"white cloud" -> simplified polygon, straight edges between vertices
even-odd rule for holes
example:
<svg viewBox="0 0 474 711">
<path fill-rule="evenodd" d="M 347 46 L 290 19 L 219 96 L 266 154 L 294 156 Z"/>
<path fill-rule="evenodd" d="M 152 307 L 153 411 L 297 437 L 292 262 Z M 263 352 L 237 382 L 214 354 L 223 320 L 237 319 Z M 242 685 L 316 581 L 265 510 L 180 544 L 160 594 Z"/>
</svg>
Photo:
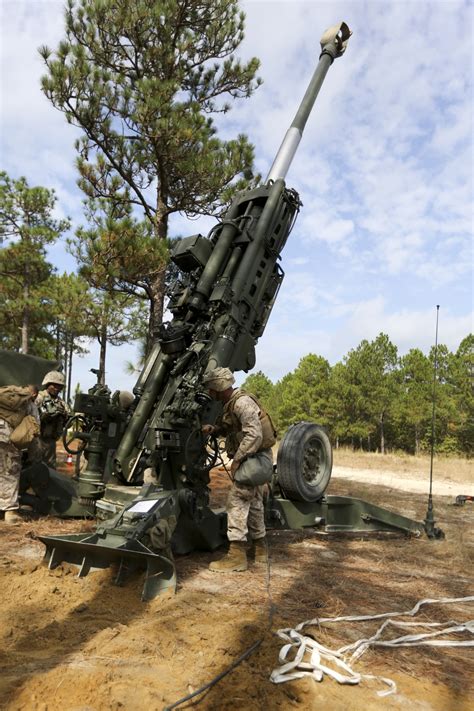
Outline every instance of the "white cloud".
<svg viewBox="0 0 474 711">
<path fill-rule="evenodd" d="M 383 298 L 378 297 L 369 301 L 355 304 L 348 325 L 346 339 L 352 339 L 353 344 L 358 344 L 362 339 L 373 340 L 381 332 L 387 333 L 392 341 L 398 346 L 400 354 L 404 354 L 415 346 L 427 352 L 434 343 L 436 312 L 435 307 L 421 310 L 413 309 L 403 309 L 389 313 Z M 469 314 L 456 316 L 441 307 L 439 325 L 439 342 L 445 344 L 452 350 L 456 350 L 462 338 L 473 330 L 473 313 Z"/>
</svg>

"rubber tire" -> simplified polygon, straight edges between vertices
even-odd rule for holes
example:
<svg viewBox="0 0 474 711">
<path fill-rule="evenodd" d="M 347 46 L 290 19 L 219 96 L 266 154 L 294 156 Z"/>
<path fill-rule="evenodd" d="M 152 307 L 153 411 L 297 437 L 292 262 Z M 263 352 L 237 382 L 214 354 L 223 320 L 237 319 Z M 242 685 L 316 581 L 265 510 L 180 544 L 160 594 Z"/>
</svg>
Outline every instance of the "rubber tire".
<svg viewBox="0 0 474 711">
<path fill-rule="evenodd" d="M 299 422 L 289 428 L 285 434 L 280 444 L 277 457 L 277 479 L 284 494 L 287 498 L 299 501 L 314 502 L 321 499 L 329 483 L 332 470 L 332 447 L 328 435 L 322 426 L 309 422 Z M 308 466 L 311 482 L 304 474 L 304 470 L 308 471 Z M 315 456 L 319 459 L 319 463 L 314 461 Z"/>
</svg>

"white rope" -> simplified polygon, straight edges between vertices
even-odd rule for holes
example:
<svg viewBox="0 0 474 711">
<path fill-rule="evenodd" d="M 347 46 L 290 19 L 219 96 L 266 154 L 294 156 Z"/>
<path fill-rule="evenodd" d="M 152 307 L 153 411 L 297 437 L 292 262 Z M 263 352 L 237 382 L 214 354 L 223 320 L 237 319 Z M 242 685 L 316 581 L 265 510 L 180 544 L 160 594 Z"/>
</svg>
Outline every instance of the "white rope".
<svg viewBox="0 0 474 711">
<path fill-rule="evenodd" d="M 280 666 L 272 671 L 270 679 L 273 683 L 282 683 L 308 676 L 319 682 L 323 680 L 325 674 L 341 684 L 358 684 L 363 680 L 378 680 L 387 685 L 389 689 L 377 691 L 378 696 L 386 696 L 397 691 L 394 680 L 378 676 L 357 673 L 351 668 L 351 663 L 359 658 L 371 647 L 387 647 L 392 648 L 418 646 L 461 647 L 474 646 L 474 620 L 460 623 L 452 620 L 446 623 L 406 622 L 390 619 L 393 617 L 414 616 L 422 606 L 432 604 L 445 604 L 474 602 L 474 596 L 459 598 L 425 599 L 418 602 L 413 609 L 408 611 L 384 613 L 375 615 L 347 616 L 332 618 L 315 618 L 301 623 L 294 628 L 279 629 L 276 634 L 287 643 L 281 649 L 279 655 Z M 368 621 L 367 620 L 386 619 L 371 638 L 364 638 L 335 650 L 329 649 L 311 637 L 305 636 L 301 631 L 305 626 L 344 622 Z M 386 640 L 380 638 L 388 626 L 405 629 L 414 627 L 431 629 L 439 628 L 432 632 L 406 634 L 394 639 Z M 439 639 L 441 636 L 463 633 L 471 635 L 472 639 L 468 640 L 451 639 Z M 295 656 L 288 662 L 290 653 Z"/>
</svg>

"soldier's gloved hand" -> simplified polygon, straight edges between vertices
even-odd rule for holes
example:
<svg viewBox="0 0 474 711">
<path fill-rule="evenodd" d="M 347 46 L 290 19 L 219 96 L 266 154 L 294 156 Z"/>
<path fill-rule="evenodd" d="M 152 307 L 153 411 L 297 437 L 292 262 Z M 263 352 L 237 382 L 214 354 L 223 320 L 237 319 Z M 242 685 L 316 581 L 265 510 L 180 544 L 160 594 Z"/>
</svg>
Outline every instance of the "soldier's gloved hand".
<svg viewBox="0 0 474 711">
<path fill-rule="evenodd" d="M 213 425 L 208 424 L 202 426 L 201 430 L 204 435 L 210 435 L 214 433 L 216 429 Z"/>
</svg>

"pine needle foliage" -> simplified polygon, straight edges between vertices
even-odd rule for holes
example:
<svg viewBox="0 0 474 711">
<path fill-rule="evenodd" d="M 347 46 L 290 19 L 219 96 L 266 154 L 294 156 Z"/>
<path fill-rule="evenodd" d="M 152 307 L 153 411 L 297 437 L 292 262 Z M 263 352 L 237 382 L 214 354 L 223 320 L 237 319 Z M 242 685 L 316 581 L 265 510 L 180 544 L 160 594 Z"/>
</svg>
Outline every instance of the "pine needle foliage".
<svg viewBox="0 0 474 711">
<path fill-rule="evenodd" d="M 80 187 L 91 198 L 108 200 L 117 206 L 132 207 L 147 218 L 157 241 L 167 239 L 169 214 L 179 212 L 189 216 L 215 213 L 232 198 L 235 191 L 253 185 L 253 148 L 244 134 L 227 141 L 218 138 L 212 114 L 229 111 L 232 100 L 250 97 L 260 82 L 256 75 L 260 63 L 255 57 L 244 63 L 235 54 L 244 36 L 244 16 L 235 0 L 68 0 L 65 11 L 65 36 L 54 52 L 45 46 L 39 49 L 46 68 L 41 89 L 54 106 L 64 114 L 68 122 L 80 128 L 82 133 L 76 144 Z M 162 270 L 155 283 L 156 321 L 162 316 L 164 274 Z"/>
</svg>

